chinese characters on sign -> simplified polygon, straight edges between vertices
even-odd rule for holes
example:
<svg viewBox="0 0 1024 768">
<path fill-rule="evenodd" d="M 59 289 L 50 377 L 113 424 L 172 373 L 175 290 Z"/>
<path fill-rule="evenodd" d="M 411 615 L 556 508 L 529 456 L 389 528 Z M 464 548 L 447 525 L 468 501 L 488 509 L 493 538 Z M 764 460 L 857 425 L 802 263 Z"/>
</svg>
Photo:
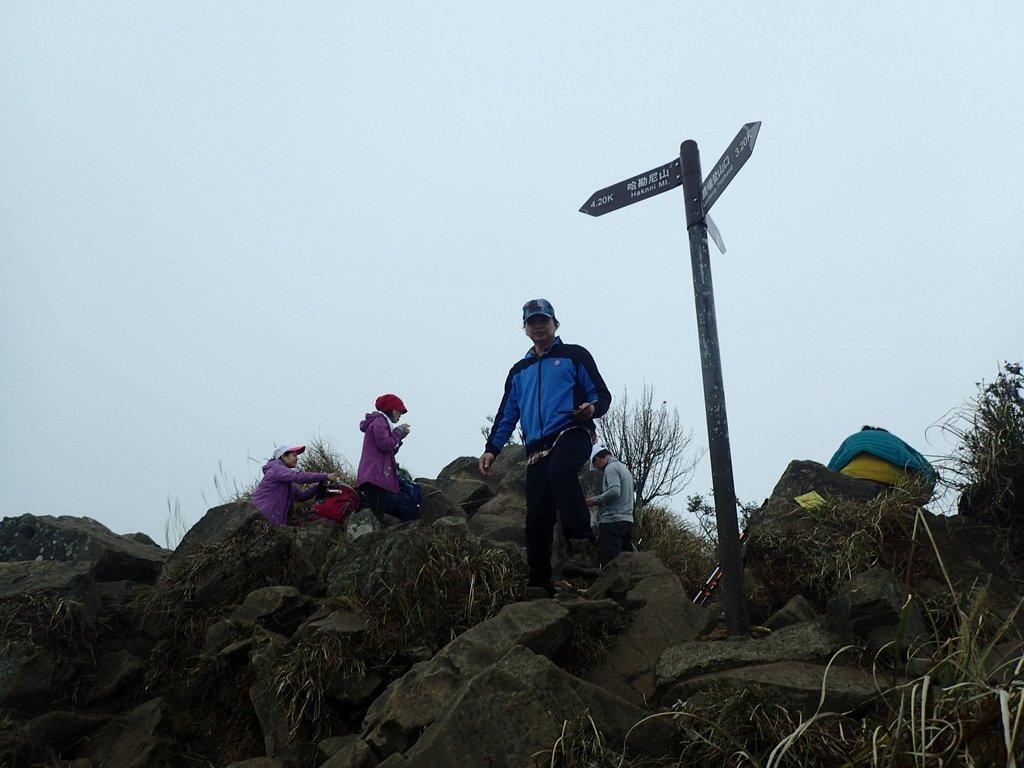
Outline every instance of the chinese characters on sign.
<svg viewBox="0 0 1024 768">
<path fill-rule="evenodd" d="M 600 190 L 593 195 L 579 210 L 589 215 L 599 216 L 682 185 L 680 160 L 676 159 L 660 167 Z M 701 192 L 704 213 L 706 214 L 750 156 L 761 125 L 759 121 L 744 125 L 729 147 L 702 183 Z"/>
<path fill-rule="evenodd" d="M 760 128 L 760 121 L 744 125 L 713 169 L 704 180 L 701 190 L 703 209 L 706 214 L 750 156 Z"/>
<path fill-rule="evenodd" d="M 653 196 L 677 187 L 681 184 L 680 161 L 677 159 L 662 166 L 598 191 L 580 208 L 581 212 L 596 216 L 621 208 L 645 198 Z"/>
</svg>

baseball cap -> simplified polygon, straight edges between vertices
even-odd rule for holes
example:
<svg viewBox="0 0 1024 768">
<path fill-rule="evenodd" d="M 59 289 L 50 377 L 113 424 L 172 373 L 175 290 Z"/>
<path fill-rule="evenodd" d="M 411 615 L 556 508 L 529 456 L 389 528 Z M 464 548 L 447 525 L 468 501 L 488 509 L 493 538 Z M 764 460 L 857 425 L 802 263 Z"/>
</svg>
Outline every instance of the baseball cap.
<svg viewBox="0 0 1024 768">
<path fill-rule="evenodd" d="M 601 453 L 606 452 L 610 454 L 610 451 L 604 445 L 600 443 L 596 443 L 592 449 L 590 460 L 592 466 L 593 466 L 593 462 Z"/>
<path fill-rule="evenodd" d="M 300 454 L 305 451 L 305 446 L 296 446 L 292 447 L 284 446 L 279 446 L 274 449 L 272 457 L 275 460 L 279 459 L 286 453 Z"/>
<path fill-rule="evenodd" d="M 524 324 L 531 316 L 540 315 L 555 319 L 555 313 L 551 304 L 545 299 L 533 299 L 523 304 L 523 320 Z"/>
</svg>

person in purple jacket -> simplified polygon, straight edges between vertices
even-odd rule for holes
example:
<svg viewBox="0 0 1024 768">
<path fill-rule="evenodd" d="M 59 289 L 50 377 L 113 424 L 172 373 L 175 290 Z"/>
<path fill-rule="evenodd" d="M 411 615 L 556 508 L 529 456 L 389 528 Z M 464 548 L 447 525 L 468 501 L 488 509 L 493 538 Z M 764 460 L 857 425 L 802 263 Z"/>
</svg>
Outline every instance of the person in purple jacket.
<svg viewBox="0 0 1024 768">
<path fill-rule="evenodd" d="M 304 472 L 297 470 L 298 456 L 305 450 L 305 446 L 286 447 L 282 446 L 275 448 L 271 459 L 262 467 L 263 477 L 251 498 L 251 502 L 269 522 L 279 525 L 287 525 L 294 502 L 308 500 L 315 495 L 319 483 L 338 480 L 338 473 Z M 302 489 L 299 484 L 312 484 Z"/>
<path fill-rule="evenodd" d="M 375 411 L 367 414 L 358 427 L 364 434 L 362 450 L 357 473 L 356 485 L 362 496 L 364 502 L 381 522 L 387 510 L 390 497 L 399 490 L 399 477 L 395 455 L 411 429 L 407 423 L 398 424 L 399 420 L 407 411 L 403 401 L 394 394 L 384 394 L 375 400 Z"/>
</svg>

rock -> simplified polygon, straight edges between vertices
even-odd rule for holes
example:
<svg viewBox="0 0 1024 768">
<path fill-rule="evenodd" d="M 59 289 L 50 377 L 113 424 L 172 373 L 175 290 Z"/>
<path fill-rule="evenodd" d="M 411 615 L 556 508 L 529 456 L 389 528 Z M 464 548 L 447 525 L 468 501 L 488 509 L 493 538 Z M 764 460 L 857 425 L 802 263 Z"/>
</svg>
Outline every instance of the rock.
<svg viewBox="0 0 1024 768">
<path fill-rule="evenodd" d="M 903 649 L 915 647 L 928 640 L 925 623 L 917 603 L 908 600 L 903 585 L 887 570 L 877 567 L 856 575 L 828 604 L 827 623 L 829 628 L 847 643 L 855 642 L 866 645 L 872 652 L 877 653 L 898 640 Z"/>
<path fill-rule="evenodd" d="M 813 490 L 826 499 L 836 497 L 856 501 L 869 501 L 885 491 L 886 487 L 874 482 L 846 476 L 814 461 L 791 461 L 774 488 L 768 500 L 750 516 L 750 525 L 754 526 L 781 516 L 786 517 L 798 506 L 794 499 Z"/>
<path fill-rule="evenodd" d="M 801 595 L 796 595 L 765 621 L 764 626 L 772 630 L 777 630 L 795 624 L 813 621 L 816 617 L 815 611 L 808 601 Z"/>
<path fill-rule="evenodd" d="M 370 706 L 363 724 L 363 737 L 381 757 L 407 750 L 421 730 L 434 721 L 463 684 L 494 662 L 515 645 L 522 645 L 544 655 L 551 656 L 570 638 L 572 630 L 568 612 L 554 601 L 542 600 L 508 605 L 496 617 L 472 627 L 447 645 L 429 661 L 415 664 L 412 669 L 394 683 Z"/>
<path fill-rule="evenodd" d="M 533 764 L 536 755 L 550 750 L 559 738 L 565 721 L 589 717 L 614 751 L 624 748 L 627 755 L 662 756 L 669 753 L 674 727 L 665 719 L 653 719 L 632 730 L 645 716 L 644 712 L 628 703 L 557 668 L 545 657 L 520 646 L 514 646 L 501 658 L 468 681 L 412 748 L 405 752 L 403 765 L 426 768 L 441 766 L 490 766 L 494 768 L 519 768 Z"/>
<path fill-rule="evenodd" d="M 479 508 L 470 520 L 469 527 L 474 534 L 484 540 L 495 542 L 500 541 L 513 542 L 520 546 L 525 546 L 525 524 L 526 508 L 524 499 L 504 495 L 493 498 Z"/>
<path fill-rule="evenodd" d="M 66 562 L 44 560 L 40 561 L 0 562 L 0 598 L 19 595 L 36 595 L 45 594 L 68 595 L 79 595 L 91 592 L 95 584 L 91 562 L 80 561 Z"/>
<path fill-rule="evenodd" d="M 782 694 L 792 707 L 800 710 L 806 718 L 816 713 L 823 695 L 822 711 L 851 712 L 878 696 L 877 682 L 870 672 L 848 667 L 793 661 L 780 661 L 767 664 L 744 666 L 690 678 L 676 687 L 672 693 L 678 700 L 685 701 L 698 692 L 709 689 L 720 690 L 723 685 L 749 686 L 754 685 L 769 686 Z"/>
<path fill-rule="evenodd" d="M 372 511 L 367 508 L 362 508 L 348 518 L 344 524 L 344 529 L 346 541 L 353 542 L 365 536 L 379 532 L 383 527 Z"/>
<path fill-rule="evenodd" d="M 633 555 L 623 554 L 610 563 L 601 576 L 604 585 L 595 584 L 590 591 L 603 591 L 621 583 L 617 575 L 624 572 L 632 575 L 635 584 L 622 595 L 623 602 L 632 611 L 632 619 L 625 630 L 617 637 L 612 639 L 608 654 L 601 664 L 583 678 L 639 706 L 653 699 L 656 693 L 655 666 L 662 653 L 675 644 L 695 639 L 706 631 L 714 616 L 709 609 L 693 604 L 676 576 L 667 572 L 657 573 L 660 562 L 651 552 Z M 645 570 L 653 571 L 652 575 L 640 576 Z"/>
<path fill-rule="evenodd" d="M 475 479 L 452 478 L 438 481 L 439 488 L 456 507 L 464 511 L 466 515 L 471 517 L 480 507 L 494 496 L 494 492 L 486 482 Z"/>
<path fill-rule="evenodd" d="M 246 502 L 236 502 L 212 508 L 185 534 L 171 555 L 170 564 L 175 564 L 187 558 L 201 548 L 216 546 L 243 533 L 255 522 L 264 520 L 260 512 Z"/>
<path fill-rule="evenodd" d="M 319 768 L 373 768 L 378 765 L 378 760 L 369 745 L 357 735 L 353 734 L 341 738 L 339 743 L 326 761 L 320 764 Z"/>
<path fill-rule="evenodd" d="M 118 650 L 100 655 L 97 659 L 92 681 L 90 685 L 84 686 L 78 700 L 82 707 L 95 707 L 116 702 L 130 697 L 132 691 L 142 684 L 146 670 L 146 666 L 143 660 L 123 649 Z"/>
<path fill-rule="evenodd" d="M 285 638 L 263 630 L 257 630 L 250 655 L 252 674 L 253 678 L 249 691 L 251 701 L 262 732 L 266 756 L 274 756 L 291 741 L 287 713 L 281 701 L 276 695 L 276 686 L 275 673 L 278 659 L 286 650 Z"/>
<path fill-rule="evenodd" d="M 52 699 L 51 684 L 55 662 L 54 656 L 48 651 L 26 643 L 19 643 L 5 648 L 0 658 L 0 710 L 13 710 L 19 712 L 34 712 Z"/>
<path fill-rule="evenodd" d="M 180 768 L 181 762 L 180 752 L 173 739 L 173 729 L 167 701 L 159 697 L 142 703 L 113 719 L 94 735 L 91 746 L 94 754 L 103 757 L 103 765 L 112 768 Z"/>
<path fill-rule="evenodd" d="M 112 718 L 108 715 L 93 715 L 61 710 L 55 710 L 29 720 L 25 725 L 24 734 L 28 741 L 42 747 L 62 751 L 89 737 L 95 732 L 108 724 Z"/>
<path fill-rule="evenodd" d="M 417 478 L 416 482 L 420 485 L 422 495 L 420 507 L 420 518 L 426 526 L 432 525 L 439 520 L 448 517 L 466 517 L 466 512 L 456 504 L 432 481 Z"/>
<path fill-rule="evenodd" d="M 658 661 L 655 669 L 658 700 L 667 706 L 695 689 L 687 683 L 692 679 L 714 673 L 745 667 L 792 661 L 828 661 L 843 645 L 837 637 L 817 623 L 805 623 L 783 628 L 761 640 L 700 641 L 681 643 L 668 648 Z"/>
<path fill-rule="evenodd" d="M 291 636 L 299 625 L 311 614 L 315 606 L 311 599 L 301 594 L 297 588 L 290 586 L 270 586 L 251 591 L 246 595 L 242 604 L 228 613 L 228 620 L 251 631 L 251 627 L 257 624 L 279 634 Z"/>
<path fill-rule="evenodd" d="M 16 518 L 6 518 L 0 526 L 0 561 L 89 561 L 93 563 L 92 574 L 97 581 L 116 581 L 126 579 L 143 583 L 154 583 L 169 555 L 168 551 L 112 532 L 91 518 L 38 516 L 27 514 Z"/>
<path fill-rule="evenodd" d="M 1019 600 L 1024 566 L 1010 531 L 995 532 L 972 518 L 937 518 L 911 504 L 899 506 L 883 531 L 903 581 L 884 571 L 866 571 L 839 588 L 813 589 L 830 598 L 828 616 L 816 617 L 798 559 L 815 545 L 785 548 L 787 532 L 801 534 L 822 522 L 791 499 L 808 489 L 837 496 L 876 493 L 810 462 L 794 462 L 765 507 L 759 527 L 773 527 L 773 547 L 747 552 L 746 579 L 758 589 L 759 620 L 775 630 L 760 640 L 711 642 L 707 632 L 720 610 L 694 606 L 674 575 L 652 552 L 622 554 L 584 590 L 562 589 L 557 598 L 516 603 L 460 634 L 438 651 L 436 639 L 395 631 L 393 611 L 386 627 L 359 602 L 428 575 L 443 600 L 445 579 L 420 567 L 427 551 L 460 557 L 498 546 L 509 553 L 471 583 L 473 600 L 491 587 L 487 578 L 522 579 L 524 451 L 517 445 L 502 452 L 489 479 L 481 476 L 474 456 L 446 466 L 442 481 L 421 481 L 427 493 L 420 520 L 385 529 L 365 510 L 344 525 L 271 526 L 247 503 L 212 508 L 171 554 L 139 535 L 104 534 L 88 519 L 7 518 L 0 526 L 0 539 L 21 546 L 60 527 L 64 550 L 8 550 L 9 554 L 80 558 L 0 561 L 0 765 L 58 764 L 72 768 L 168 768 L 196 764 L 242 768 L 391 768 L 444 765 L 549 765 L 574 732 L 599 729 L 609 751 L 590 762 L 654 765 L 678 743 L 676 713 L 664 707 L 685 700 L 694 706 L 735 686 L 785 700 L 807 718 L 824 692 L 826 709 L 855 712 L 868 728 L 888 728 L 871 671 L 872 651 L 894 638 L 901 619 L 913 634 L 922 629 L 912 609 L 900 614 L 908 594 L 929 607 L 936 641 L 958 636 L 950 588 L 965 611 L 995 612 L 975 637 L 991 651 L 970 673 L 986 676 L 986 686 L 1011 686 L 1024 646 L 1013 634 L 990 636 Z M 893 665 L 920 675 L 933 670 L 932 646 L 921 646 Z M 468 500 L 494 493 L 469 519 L 442 489 L 445 485 Z M 908 519 L 929 531 L 912 547 L 898 536 Z M 139 552 L 155 552 L 164 562 L 154 583 L 150 565 L 133 563 Z M 767 586 L 753 576 L 758 558 L 778 580 Z M 437 613 L 428 596 L 407 607 L 410 612 Z M 305 701 L 307 709 L 296 723 L 285 716 Z M 978 739 L 999 745 L 998 731 L 978 733 Z M 994 752 L 971 754 L 977 764 L 992 763 Z M 835 657 L 845 638 L 857 646 Z"/>
</svg>

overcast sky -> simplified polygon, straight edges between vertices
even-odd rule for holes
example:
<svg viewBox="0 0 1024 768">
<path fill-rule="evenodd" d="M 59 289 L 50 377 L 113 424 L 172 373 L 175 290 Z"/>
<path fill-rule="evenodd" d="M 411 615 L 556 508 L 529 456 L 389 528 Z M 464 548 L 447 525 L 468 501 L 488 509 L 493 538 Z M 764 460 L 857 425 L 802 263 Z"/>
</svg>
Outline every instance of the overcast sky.
<svg viewBox="0 0 1024 768">
<path fill-rule="evenodd" d="M 93 517 L 119 533 L 144 531 L 163 544 L 169 498 L 191 525 L 219 501 L 213 480 L 248 485 L 276 444 L 322 438 L 355 463 L 362 443 L 358 423 L 380 393 L 403 397 L 413 430 L 398 458 L 415 476 L 432 477 L 455 457 L 482 452 L 481 427 L 497 407 L 506 371 L 527 349 L 519 308 L 528 298 L 547 297 L 557 310 L 563 340 L 588 346 L 614 395 L 650 384 L 707 445 L 691 268 L 680 189 L 595 219 L 577 212 L 593 191 L 677 158 L 682 140 L 697 140 L 706 173 L 745 122 L 763 122 L 753 155 L 712 210 L 729 250 L 711 255 L 736 488 L 743 501 L 763 501 L 791 459 L 828 460 L 842 439 L 865 424 L 885 426 L 930 456 L 951 452 L 937 425 L 1008 360 L 1024 358 L 1021 127 L 1024 123 L 1024 3 L 723 3 L 655 2 L 379 3 L 307 2 L 54 2 L 6 0 L 0 4 L 0 352 L 3 516 L 72 514 Z M 705 459 L 687 492 L 708 493 L 712 475 Z"/>
</svg>

